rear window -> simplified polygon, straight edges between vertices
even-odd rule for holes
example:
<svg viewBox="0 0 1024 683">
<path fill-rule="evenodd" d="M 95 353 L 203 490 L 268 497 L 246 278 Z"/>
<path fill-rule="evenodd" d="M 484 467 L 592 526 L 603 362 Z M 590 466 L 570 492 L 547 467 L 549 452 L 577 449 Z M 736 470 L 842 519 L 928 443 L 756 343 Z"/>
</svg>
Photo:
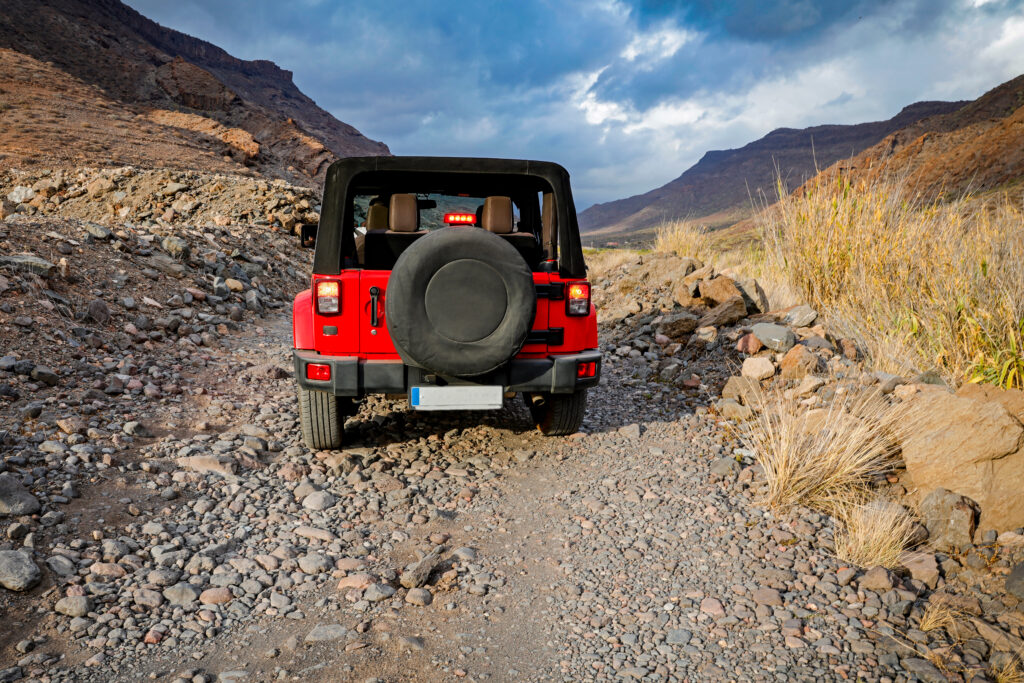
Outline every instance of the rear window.
<svg viewBox="0 0 1024 683">
<path fill-rule="evenodd" d="M 464 194 L 416 193 L 419 206 L 420 229 L 429 231 L 447 227 L 444 221 L 445 214 L 475 214 L 479 219 L 486 197 Z M 353 217 L 355 229 L 359 232 L 364 232 L 367 226 L 371 206 L 376 203 L 388 208 L 391 195 L 378 193 L 360 193 L 353 196 Z M 529 228 L 522 225 L 520 208 L 513 198 L 513 208 L 514 220 L 520 230 L 530 232 Z"/>
</svg>

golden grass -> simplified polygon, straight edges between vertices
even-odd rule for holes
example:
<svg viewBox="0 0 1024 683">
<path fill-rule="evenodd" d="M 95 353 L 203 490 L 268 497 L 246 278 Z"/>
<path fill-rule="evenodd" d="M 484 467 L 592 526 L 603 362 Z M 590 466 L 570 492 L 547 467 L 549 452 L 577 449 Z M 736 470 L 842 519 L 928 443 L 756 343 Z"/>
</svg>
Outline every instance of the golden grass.
<svg viewBox="0 0 1024 683">
<path fill-rule="evenodd" d="M 956 619 L 963 614 L 952 604 L 947 600 L 937 599 L 942 595 L 941 593 L 934 596 L 927 604 L 920 620 L 919 629 L 924 632 L 928 632 L 943 629 L 953 637 L 957 637 L 956 628 Z"/>
<path fill-rule="evenodd" d="M 794 290 L 806 302 L 826 313 L 847 334 L 857 337 L 879 368 L 905 375 L 936 368 L 953 386 L 970 379 L 1024 388 L 1024 295 L 1024 211 L 1005 195 L 929 204 L 915 202 L 913 190 L 900 178 L 853 184 L 839 175 L 813 182 L 797 196 L 781 192 L 778 204 L 761 212 L 758 222 L 767 250 L 767 264 L 778 273 L 785 273 Z"/>
<path fill-rule="evenodd" d="M 714 242 L 705 226 L 682 220 L 668 221 L 657 228 L 653 247 L 653 251 L 660 253 L 706 260 L 712 256 Z"/>
<path fill-rule="evenodd" d="M 868 498 L 868 484 L 873 476 L 891 469 L 896 462 L 896 447 L 886 428 L 895 418 L 896 409 L 881 401 L 847 395 L 836 398 L 829 408 L 811 412 L 784 397 L 779 390 L 760 393 L 755 400 L 755 417 L 743 424 L 739 436 L 764 471 L 767 489 L 761 502 L 769 507 L 785 509 L 794 505 L 803 505 L 832 513 L 839 513 Z"/>
<path fill-rule="evenodd" d="M 852 503 L 840 505 L 835 515 L 838 522 L 835 538 L 835 552 L 838 559 L 864 567 L 881 566 L 894 569 L 900 565 L 900 557 L 912 541 L 915 531 L 915 521 L 902 505 L 888 500 L 875 500 L 864 504 Z"/>
<path fill-rule="evenodd" d="M 1015 658 L 1013 659 L 1007 659 L 1001 667 L 994 667 L 991 672 L 996 683 L 1024 683 L 1024 671 L 1019 660 Z"/>
</svg>

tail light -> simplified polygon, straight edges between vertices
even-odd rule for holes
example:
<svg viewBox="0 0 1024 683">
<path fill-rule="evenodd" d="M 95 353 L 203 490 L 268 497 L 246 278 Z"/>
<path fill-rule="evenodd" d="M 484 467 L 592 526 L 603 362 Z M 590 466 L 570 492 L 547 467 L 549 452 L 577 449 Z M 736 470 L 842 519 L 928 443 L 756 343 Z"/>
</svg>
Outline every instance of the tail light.
<svg viewBox="0 0 1024 683">
<path fill-rule="evenodd" d="M 315 295 L 317 312 L 322 315 L 335 315 L 340 313 L 340 292 L 341 282 L 334 280 L 322 280 L 316 283 Z"/>
<path fill-rule="evenodd" d="M 331 366 L 327 364 L 315 364 L 311 363 L 306 366 L 306 376 L 308 380 L 323 381 L 329 381 L 331 378 Z"/>
<path fill-rule="evenodd" d="M 585 316 L 589 314 L 590 308 L 590 285 L 587 283 L 569 283 L 567 289 L 567 296 L 566 311 L 567 315 L 576 316 Z"/>
<path fill-rule="evenodd" d="M 444 216 L 444 222 L 447 224 L 473 225 L 476 221 L 476 215 L 473 213 L 446 213 Z"/>
<path fill-rule="evenodd" d="M 577 366 L 577 379 L 592 378 L 596 376 L 597 368 L 597 364 L 594 360 L 589 362 L 580 362 Z"/>
</svg>

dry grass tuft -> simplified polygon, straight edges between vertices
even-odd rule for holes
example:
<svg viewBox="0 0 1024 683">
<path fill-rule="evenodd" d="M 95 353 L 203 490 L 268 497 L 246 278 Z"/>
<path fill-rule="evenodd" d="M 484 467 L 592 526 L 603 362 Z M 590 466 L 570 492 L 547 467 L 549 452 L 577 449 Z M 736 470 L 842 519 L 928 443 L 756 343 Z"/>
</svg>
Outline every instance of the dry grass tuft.
<svg viewBox="0 0 1024 683">
<path fill-rule="evenodd" d="M 901 504 L 884 500 L 875 500 L 865 504 L 853 503 L 839 507 L 835 514 L 838 524 L 835 536 L 835 552 L 838 559 L 864 567 L 882 566 L 895 569 L 900 563 L 900 556 L 911 543 L 915 532 L 915 521 Z"/>
<path fill-rule="evenodd" d="M 1024 669 L 1018 659 L 1014 658 L 1012 659 L 1007 659 L 1001 667 L 994 667 L 991 672 L 996 683 L 1024 683 Z"/>
<path fill-rule="evenodd" d="M 904 374 L 937 368 L 953 386 L 969 379 L 1024 388 L 1024 259 L 1024 211 L 1004 194 L 983 201 L 970 197 L 947 203 L 920 203 L 907 183 L 899 178 L 854 184 L 839 175 L 810 184 L 799 196 L 780 192 L 780 202 L 757 218 L 768 252 L 768 265 L 785 274 L 800 297 L 838 322 L 845 333 L 858 337 L 879 368 Z"/>
<path fill-rule="evenodd" d="M 658 253 L 671 254 L 681 257 L 689 257 L 705 260 L 712 256 L 713 246 L 713 240 L 705 227 L 683 220 L 674 220 L 666 223 L 657 228 L 653 250 Z"/>
<path fill-rule="evenodd" d="M 756 416 L 741 426 L 740 438 L 763 469 L 767 487 L 762 503 L 774 508 L 786 508 L 796 505 L 803 505 L 836 514 L 849 510 L 851 505 L 868 499 L 868 483 L 873 476 L 891 469 L 896 461 L 896 445 L 889 436 L 888 425 L 893 424 L 897 409 L 882 401 L 863 397 L 839 396 L 828 409 L 810 411 L 784 398 L 780 391 L 759 394 L 755 400 Z"/>
<path fill-rule="evenodd" d="M 919 629 L 924 632 L 928 632 L 943 629 L 952 636 L 956 638 L 956 619 L 963 614 L 949 601 L 940 599 L 943 594 L 939 593 L 933 596 L 928 603 L 920 620 Z"/>
</svg>

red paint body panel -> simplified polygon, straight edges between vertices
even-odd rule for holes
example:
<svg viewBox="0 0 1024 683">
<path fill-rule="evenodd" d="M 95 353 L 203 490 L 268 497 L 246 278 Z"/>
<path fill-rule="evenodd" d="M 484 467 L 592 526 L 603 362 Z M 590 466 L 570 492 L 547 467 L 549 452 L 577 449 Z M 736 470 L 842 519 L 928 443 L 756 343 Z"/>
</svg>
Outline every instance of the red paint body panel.
<svg viewBox="0 0 1024 683">
<path fill-rule="evenodd" d="M 398 358 L 386 326 L 384 304 L 390 271 L 377 271 L 365 270 L 360 273 L 358 293 L 359 301 L 358 310 L 360 345 L 361 356 L 379 358 L 383 356 Z M 377 327 L 372 326 L 371 298 L 370 289 L 375 286 L 380 290 L 377 299 Z"/>
<path fill-rule="evenodd" d="M 293 301 L 293 349 L 311 350 L 315 349 L 315 341 L 313 331 L 312 302 L 312 291 L 308 289 L 297 294 Z"/>
<path fill-rule="evenodd" d="M 293 348 L 313 350 L 325 355 L 357 356 L 373 360 L 399 360 L 386 326 L 384 304 L 390 271 L 352 270 L 333 276 L 312 275 L 312 290 L 305 290 L 296 296 L 293 305 Z M 553 300 L 538 296 L 533 329 L 562 328 L 564 342 L 556 347 L 543 344 L 527 344 L 516 358 L 545 358 L 551 355 L 576 353 L 598 347 L 596 309 L 592 304 L 588 316 L 571 316 L 566 313 L 566 302 L 564 298 Z M 341 312 L 337 315 L 321 315 L 316 312 L 311 293 L 319 280 L 338 280 L 341 284 Z M 533 273 L 534 284 L 585 282 L 585 280 L 564 280 L 552 273 Z M 378 286 L 378 326 L 371 326 L 371 289 Z M 325 328 L 337 327 L 337 334 L 325 334 Z"/>
<path fill-rule="evenodd" d="M 340 282 L 340 313 L 336 315 L 321 315 L 316 311 L 315 302 L 312 308 L 313 326 L 315 345 L 314 350 L 326 355 L 358 355 L 360 351 L 360 317 L 353 314 L 359 307 L 359 271 L 348 271 L 336 276 L 326 276 L 314 275 L 312 281 L 312 290 L 315 291 L 318 280 L 336 280 Z M 325 334 L 325 328 L 337 327 L 337 334 Z"/>
</svg>

